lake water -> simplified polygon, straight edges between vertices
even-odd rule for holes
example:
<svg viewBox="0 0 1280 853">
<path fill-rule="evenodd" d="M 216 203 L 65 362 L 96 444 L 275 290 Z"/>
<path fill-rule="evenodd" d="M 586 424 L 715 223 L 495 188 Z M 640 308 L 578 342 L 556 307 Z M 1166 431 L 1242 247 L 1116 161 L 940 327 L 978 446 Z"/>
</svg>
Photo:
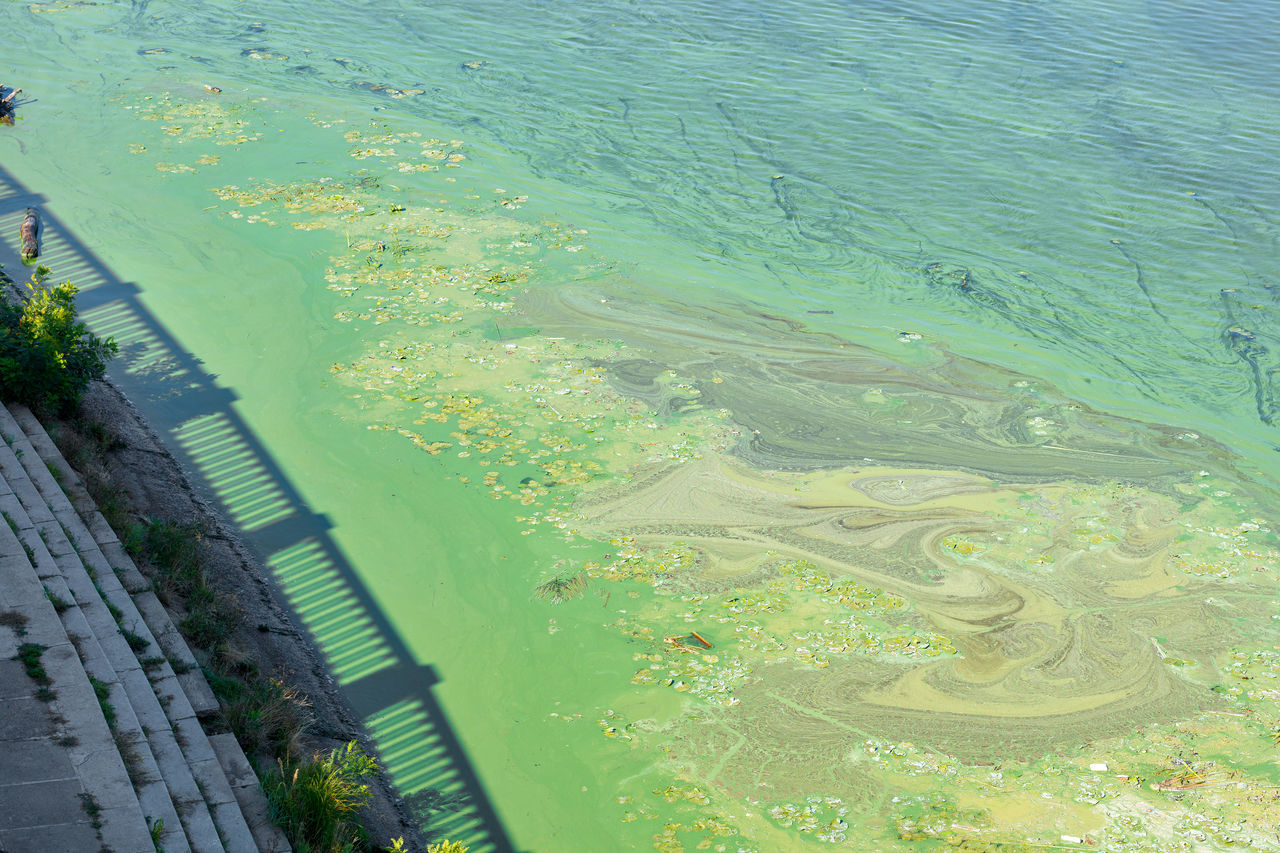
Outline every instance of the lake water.
<svg viewBox="0 0 1280 853">
<path fill-rule="evenodd" d="M 86 286 L 90 324 L 121 339 L 117 375 L 248 532 L 353 699 L 400 655 L 435 668 L 437 697 L 516 850 L 1042 849 L 1087 838 L 1106 850 L 1276 849 L 1280 558 L 1273 529 L 1280 467 L 1279 45 L 1264 2 L 841 2 L 359 3 L 48 2 L 0 4 L 8 42 L 0 82 L 25 89 L 15 126 L 0 128 L 0 164 L 137 296 L 131 298 L 236 401 L 223 415 L 196 414 L 181 371 L 148 355 L 154 340 Z M 449 817 L 460 806 L 422 758 L 418 704 L 379 705 L 368 723 L 428 831 L 494 843 Z M 231 413 L 260 443 L 270 471 L 241 475 L 219 449 Z M 272 539 L 294 498 L 332 525 L 322 536 Z M 368 595 L 350 610 L 328 573 L 336 558 Z M 19 214 L 4 212 L 5 240 L 15 239 Z"/>
</svg>

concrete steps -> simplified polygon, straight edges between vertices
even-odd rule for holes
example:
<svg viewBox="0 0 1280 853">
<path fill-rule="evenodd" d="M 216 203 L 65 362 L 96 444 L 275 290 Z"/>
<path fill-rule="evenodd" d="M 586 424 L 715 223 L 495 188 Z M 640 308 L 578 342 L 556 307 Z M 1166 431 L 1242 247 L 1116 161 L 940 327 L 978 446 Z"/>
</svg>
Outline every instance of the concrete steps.
<svg viewBox="0 0 1280 853">
<path fill-rule="evenodd" d="M 114 791 L 132 791 L 133 808 L 142 815 L 147 844 L 136 848 L 137 838 L 112 850 L 153 849 L 151 831 L 166 852 L 211 853 L 289 849 L 281 834 L 266 821 L 262 792 L 234 738 L 207 735 L 199 718 L 214 715 L 219 707 L 190 651 L 166 611 L 42 426 L 25 408 L 0 409 L 0 472 L 4 485 L 0 501 L 13 542 L 0 542 L 0 553 L 26 564 L 43 604 L 42 618 L 52 611 L 58 626 L 45 626 L 55 648 L 71 674 L 66 675 L 69 691 L 90 689 L 90 711 L 96 707 L 92 692 L 95 686 L 115 711 L 108 737 L 129 784 Z M 137 830 L 133 811 L 119 823 Z"/>
<path fill-rule="evenodd" d="M 9 523 L 0 523 L 0 614 L 5 627 L 0 628 L 0 664 L 5 677 L 0 682 L 0 745 L 5 757 L 5 776 L 0 791 L 0 844 L 6 850 L 75 849 L 92 850 L 101 847 L 134 853 L 155 850 L 146 819 L 112 734 L 96 700 L 93 685 L 18 536 Z M 38 698 L 37 682 L 26 676 L 16 657 L 22 643 L 44 647 L 38 662 L 47 674 L 47 702 Z M 18 498 L 6 479 L 0 476 L 0 495 L 7 516 Z"/>
</svg>

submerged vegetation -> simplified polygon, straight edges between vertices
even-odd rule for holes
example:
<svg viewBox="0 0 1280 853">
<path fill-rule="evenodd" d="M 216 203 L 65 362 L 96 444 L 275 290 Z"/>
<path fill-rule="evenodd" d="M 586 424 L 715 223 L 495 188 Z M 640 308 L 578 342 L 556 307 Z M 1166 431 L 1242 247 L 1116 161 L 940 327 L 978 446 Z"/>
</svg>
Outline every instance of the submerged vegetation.
<svg viewBox="0 0 1280 853">
<path fill-rule="evenodd" d="M 557 575 L 535 587 L 535 595 L 540 599 L 557 604 L 582 597 L 589 583 L 587 576 L 582 571 Z"/>
</svg>

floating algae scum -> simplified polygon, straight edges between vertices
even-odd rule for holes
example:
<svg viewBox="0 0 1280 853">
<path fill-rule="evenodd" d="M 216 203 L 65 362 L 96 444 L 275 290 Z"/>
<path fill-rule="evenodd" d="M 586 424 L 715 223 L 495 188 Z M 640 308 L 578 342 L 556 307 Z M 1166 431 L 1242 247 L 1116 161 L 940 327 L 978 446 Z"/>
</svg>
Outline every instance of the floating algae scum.
<svg viewBox="0 0 1280 853">
<path fill-rule="evenodd" d="M 500 8 L 467 43 L 393 5 L 370 17 L 338 4 L 304 23 L 268 2 L 252 21 L 208 6 L 178 17 L 69 4 L 0 7 L 15 28 L 58 35 L 69 50 L 23 88 L 41 92 L 2 143 L 9 164 L 126 277 L 175 335 L 241 396 L 237 407 L 317 510 L 413 653 L 440 670 L 439 695 L 519 850 L 1074 849 L 1163 851 L 1279 848 L 1280 628 L 1274 451 L 1276 312 L 1268 190 L 1229 181 L 1251 155 L 1223 153 L 1236 133 L 1268 138 L 1249 91 L 1199 96 L 1236 73 L 1188 53 L 1173 71 L 1159 66 L 1160 16 L 1097 4 L 1091 28 L 1131 33 L 1132 43 L 1092 42 L 1078 21 L 956 10 L 787 8 L 772 26 L 749 9 L 609 10 Z M 449 795 L 430 791 L 421 768 L 390 763 L 432 828 L 448 821 Z M 969 108 L 996 80 L 1012 106 L 993 131 Z M 1164 72 L 1185 82 L 1176 123 L 1166 115 Z M 52 126 L 56 115 L 97 118 L 79 140 Z M 134 76 L 103 83 L 94 63 L 109 54 Z M 103 201 L 143 186 L 146 209 Z M 1199 154 L 1184 174 L 1165 160 L 1183 148 Z M 165 375 L 153 370 L 154 407 L 165 407 Z M 412 64 L 378 41 L 422 50 Z M 799 91 L 805 114 L 777 104 Z M 279 564 L 285 595 L 305 602 Z"/>
<path fill-rule="evenodd" d="M 327 232 L 337 249 L 324 260 L 334 322 L 358 328 L 364 348 L 331 365 L 338 415 L 449 463 L 440 474 L 502 506 L 485 514 L 520 526 L 542 558 L 497 577 L 516 591 L 481 593 L 504 618 L 540 622 L 548 638 L 526 648 L 542 698 L 545 720 L 574 731 L 568 745 L 597 769 L 582 778 L 608 785 L 619 836 L 675 850 L 705 840 L 724 849 L 936 839 L 958 843 L 1053 843 L 1062 834 L 1141 849 L 1262 834 L 1272 778 L 1268 755 L 1280 726 L 1272 692 L 1232 688 L 1226 670 L 1244 662 L 1264 667 L 1276 640 L 1276 551 L 1261 505 L 1272 493 L 1240 476 L 1227 449 L 1195 434 L 1118 419 L 1071 402 L 1035 379 L 942 353 L 912 352 L 906 364 L 834 336 L 810 334 L 748 305 L 720 305 L 714 321 L 690 305 L 677 325 L 663 319 L 664 305 L 586 250 L 582 229 L 504 216 L 528 200 L 504 191 L 462 212 L 394 185 L 399 176 L 465 164 L 464 142 L 316 119 L 317 128 L 341 137 L 360 168 L 293 184 L 260 181 L 214 187 L 221 214 L 255 227 Z M 601 669 L 584 696 L 580 665 Z M 694 629 L 703 648 L 670 639 Z M 417 536 L 434 520 L 405 520 Z M 1231 815 L 1252 829 L 1225 830 Z M 147 119 L 156 100 L 133 105 Z"/>
</svg>

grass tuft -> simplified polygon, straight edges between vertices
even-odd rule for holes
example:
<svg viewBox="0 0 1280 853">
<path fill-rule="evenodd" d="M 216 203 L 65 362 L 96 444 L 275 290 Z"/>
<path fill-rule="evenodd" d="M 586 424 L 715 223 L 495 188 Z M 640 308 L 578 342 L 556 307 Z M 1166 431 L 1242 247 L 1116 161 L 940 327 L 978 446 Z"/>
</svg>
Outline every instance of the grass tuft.
<svg viewBox="0 0 1280 853">
<path fill-rule="evenodd" d="M 162 655 L 156 655 L 139 658 L 139 665 L 145 670 L 152 670 L 160 667 L 168 660 Z"/>
<path fill-rule="evenodd" d="M 100 829 L 102 824 L 100 819 L 101 807 L 92 794 L 86 792 L 79 794 L 82 805 L 82 807 L 86 814 L 91 820 L 91 824 L 95 829 Z"/>
<path fill-rule="evenodd" d="M 110 692 L 110 686 L 90 675 L 89 679 L 105 719 L 109 727 L 114 731 L 114 726 L 116 714 L 115 708 L 108 700 Z"/>
<path fill-rule="evenodd" d="M 27 675 L 41 685 L 49 684 L 50 680 L 40 660 L 47 647 L 33 643 L 24 643 L 19 646 L 17 654 L 14 659 L 18 660 L 24 665 Z"/>
<path fill-rule="evenodd" d="M 63 613 L 72 606 L 72 603 L 65 600 L 56 593 L 52 592 L 47 585 L 44 588 L 45 596 L 51 603 L 57 613 Z"/>
<path fill-rule="evenodd" d="M 137 654 L 143 652 L 151 645 L 151 641 L 140 635 L 126 628 L 120 627 L 120 632 L 132 650 Z"/>
<path fill-rule="evenodd" d="M 209 683 L 222 707 L 223 719 L 247 753 L 253 754 L 265 752 L 286 760 L 297 752 L 300 738 L 310 722 L 308 703 L 304 696 L 278 679 L 256 678 L 248 680 L 206 672 Z"/>
<path fill-rule="evenodd" d="M 376 762 L 362 751 L 354 740 L 343 747 L 300 763 L 277 761 L 277 767 L 266 775 L 263 784 L 272 817 L 294 842 L 295 848 L 330 853 L 351 853 L 367 848 L 367 836 L 357 819 L 357 813 L 369 801 L 371 794 L 367 779 L 379 771 Z"/>
</svg>

